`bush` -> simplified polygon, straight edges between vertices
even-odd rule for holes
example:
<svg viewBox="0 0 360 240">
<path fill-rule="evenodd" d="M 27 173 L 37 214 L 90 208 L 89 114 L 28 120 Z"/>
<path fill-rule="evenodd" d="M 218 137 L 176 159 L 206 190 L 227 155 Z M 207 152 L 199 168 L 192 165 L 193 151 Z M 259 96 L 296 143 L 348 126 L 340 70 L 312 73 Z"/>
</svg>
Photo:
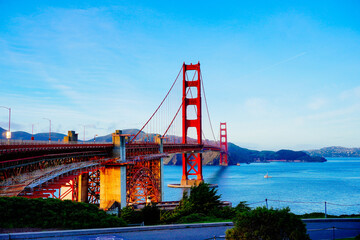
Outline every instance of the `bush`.
<svg viewBox="0 0 360 240">
<path fill-rule="evenodd" d="M 80 228 L 92 228 L 117 227 L 126 226 L 126 223 L 122 219 L 108 214 L 94 205 L 85 203 L 75 202 L 68 200 L 63 201 L 56 199 L 29 199 L 17 197 L 0 197 L 0 204 L 0 226 L 2 228 L 20 228 L 24 227 L 45 228 L 75 229 Z"/>
<path fill-rule="evenodd" d="M 147 225 L 154 225 L 159 224 L 160 220 L 160 211 L 158 207 L 157 207 L 155 203 L 151 203 L 153 204 L 150 206 L 148 205 L 144 207 L 141 211 L 143 219 L 144 224 Z"/>
<path fill-rule="evenodd" d="M 192 186 L 189 194 L 187 191 L 183 193 L 183 196 L 178 206 L 172 211 L 165 212 L 161 214 L 161 222 L 166 223 L 172 223 L 177 222 L 180 218 L 196 213 L 207 215 L 220 215 L 221 210 L 218 210 L 221 204 L 220 199 L 220 195 L 217 195 L 217 190 L 210 188 L 209 184 L 205 183 L 201 183 L 197 186 Z"/>
<path fill-rule="evenodd" d="M 235 207 L 235 211 L 238 213 L 250 211 L 251 209 L 246 202 L 247 201 L 242 201 Z"/>
<path fill-rule="evenodd" d="M 121 217 L 129 224 L 138 224 L 144 222 L 145 225 L 155 225 L 160 223 L 160 210 L 155 203 L 152 203 L 152 205 L 147 205 L 139 211 L 135 211 L 132 206 L 128 206 L 121 210 Z"/>
<path fill-rule="evenodd" d="M 210 211 L 208 215 L 211 216 L 213 216 L 220 219 L 225 219 L 230 220 L 235 218 L 236 214 L 235 208 L 230 207 L 226 206 L 225 207 L 219 208 L 215 208 Z"/>
<path fill-rule="evenodd" d="M 207 217 L 205 214 L 197 213 L 192 213 L 194 214 L 189 214 L 191 215 L 181 217 L 178 221 L 178 223 L 192 223 L 206 221 Z"/>
<path fill-rule="evenodd" d="M 224 220 L 213 216 L 208 216 L 204 214 L 200 213 L 194 213 L 187 216 L 182 217 L 176 222 L 179 223 L 191 223 L 208 222 L 216 222 Z"/>
<path fill-rule="evenodd" d="M 298 216 L 290 212 L 289 208 L 277 210 L 273 209 L 268 209 L 264 207 L 259 207 L 251 211 L 245 211 L 237 215 L 234 226 L 235 227 L 226 231 L 226 239 L 237 239 L 248 240 L 252 239 L 275 240 L 281 240 L 285 239 L 294 240 L 306 240 L 310 239 L 306 232 L 305 225 Z"/>
<path fill-rule="evenodd" d="M 220 200 L 221 195 L 217 195 L 217 190 L 214 188 L 210 188 L 209 184 L 205 183 L 201 183 L 197 186 L 191 187 L 190 192 L 190 194 L 187 199 L 187 193 L 184 199 L 184 196 L 182 200 L 187 200 L 192 204 L 193 204 L 193 212 L 198 213 L 202 213 L 206 214 L 207 213 L 215 207 L 215 208 L 219 207 L 221 203 Z"/>
<path fill-rule="evenodd" d="M 135 224 L 142 223 L 143 221 L 143 217 L 141 212 L 139 211 L 134 211 L 133 207 L 129 206 L 125 207 L 126 208 L 121 209 L 121 218 L 125 220 L 128 224 Z"/>
</svg>

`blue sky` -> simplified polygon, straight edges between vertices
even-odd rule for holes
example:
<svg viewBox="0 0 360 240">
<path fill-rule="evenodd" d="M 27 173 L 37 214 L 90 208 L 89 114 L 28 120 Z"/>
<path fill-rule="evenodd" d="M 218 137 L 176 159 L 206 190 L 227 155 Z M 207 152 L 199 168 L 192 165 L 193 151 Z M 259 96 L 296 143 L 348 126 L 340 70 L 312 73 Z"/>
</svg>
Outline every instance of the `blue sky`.
<svg viewBox="0 0 360 240">
<path fill-rule="evenodd" d="M 0 0 L 0 105 L 12 108 L 12 130 L 31 131 L 31 125 L 35 123 L 35 132 L 47 132 L 49 123 L 43 117 L 52 119 L 53 130 L 64 133 L 68 130 L 76 130 L 82 136 L 83 125 L 86 125 L 86 138 L 110 133 L 117 129 L 140 128 L 163 98 L 183 63 L 196 63 L 200 61 L 211 116 L 217 135 L 219 122 L 227 121 L 229 140 L 244 147 L 275 150 L 285 148 L 298 150 L 337 145 L 348 147 L 360 147 L 360 1 L 352 1 L 234 1 L 215 2 L 203 1 L 19 1 Z M 7 128 L 8 114 L 6 109 L 0 108 L 0 127 Z M 211 135 L 208 127 L 203 127 L 207 136 Z"/>
</svg>

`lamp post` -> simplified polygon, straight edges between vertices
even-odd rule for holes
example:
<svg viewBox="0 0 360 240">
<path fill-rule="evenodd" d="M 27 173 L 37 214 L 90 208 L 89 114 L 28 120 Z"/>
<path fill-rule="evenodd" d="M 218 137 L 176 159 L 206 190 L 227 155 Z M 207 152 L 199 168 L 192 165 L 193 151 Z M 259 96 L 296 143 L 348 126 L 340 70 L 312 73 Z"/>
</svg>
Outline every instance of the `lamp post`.
<svg viewBox="0 0 360 240">
<path fill-rule="evenodd" d="M 92 127 L 92 125 L 80 125 L 83 126 L 83 143 L 85 143 L 85 128 L 88 127 Z"/>
<path fill-rule="evenodd" d="M 48 120 L 50 125 L 49 126 L 49 143 L 51 140 L 51 119 L 46 118 L 42 118 Z"/>
<path fill-rule="evenodd" d="M 34 138 L 33 134 L 34 128 L 34 124 L 32 124 L 32 134 L 31 139 L 33 142 Z"/>
<path fill-rule="evenodd" d="M 96 140 L 96 136 L 99 136 L 97 135 L 98 134 L 94 135 L 94 144 Z"/>
<path fill-rule="evenodd" d="M 34 140 L 34 128 L 35 124 L 39 124 L 37 123 L 33 123 L 32 126 L 32 133 L 31 140 Z"/>
<path fill-rule="evenodd" d="M 83 126 L 83 145 L 85 142 L 85 129 L 86 125 L 80 125 Z"/>
<path fill-rule="evenodd" d="M 6 134 L 6 138 L 9 139 L 11 138 L 10 124 L 11 120 L 11 108 L 3 106 L 0 106 L 2 108 L 8 109 L 9 111 L 9 121 L 8 132 Z"/>
</svg>

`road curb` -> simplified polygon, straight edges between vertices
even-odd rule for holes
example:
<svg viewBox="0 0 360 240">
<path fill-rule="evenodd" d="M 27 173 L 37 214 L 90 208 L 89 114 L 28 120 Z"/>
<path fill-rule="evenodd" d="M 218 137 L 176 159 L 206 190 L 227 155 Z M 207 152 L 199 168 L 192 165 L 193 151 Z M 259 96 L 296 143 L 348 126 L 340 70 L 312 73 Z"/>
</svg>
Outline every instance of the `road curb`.
<svg viewBox="0 0 360 240">
<path fill-rule="evenodd" d="M 233 222 L 223 222 L 219 223 L 209 223 L 187 224 L 182 224 L 162 225 L 152 226 L 132 227 L 110 228 L 95 229 L 75 230 L 54 231 L 42 232 L 13 233 L 4 234 L 0 234 L 0 240 L 7 239 L 33 239 L 50 238 L 63 237 L 76 236 L 80 236 L 106 234 L 133 232 L 145 231 L 162 230 L 180 229 L 189 228 L 201 228 L 212 227 L 229 226 L 233 226 Z"/>
</svg>

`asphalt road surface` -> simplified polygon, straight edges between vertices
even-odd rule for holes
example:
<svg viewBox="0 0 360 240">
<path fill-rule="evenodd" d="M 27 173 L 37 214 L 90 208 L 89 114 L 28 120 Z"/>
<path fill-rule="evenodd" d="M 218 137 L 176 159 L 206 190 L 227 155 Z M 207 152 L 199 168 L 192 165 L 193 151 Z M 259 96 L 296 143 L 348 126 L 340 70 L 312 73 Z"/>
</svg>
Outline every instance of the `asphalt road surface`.
<svg viewBox="0 0 360 240">
<path fill-rule="evenodd" d="M 161 240 L 184 239 L 200 240 L 211 239 L 225 239 L 225 231 L 230 228 L 232 228 L 231 223 L 215 223 L 213 224 L 192 224 L 168 226 L 140 227 L 130 228 L 99 229 L 95 230 L 62 231 L 52 232 L 14 234 L 10 234 L 8 238 L 4 234 L 0 234 L 0 239 L 31 239 L 51 239 L 68 240 L 72 239 L 83 240 L 144 240 L 148 239 L 150 240 L 157 239 Z M 360 219 L 320 219 L 316 220 L 304 220 L 307 226 L 307 229 L 311 239 L 316 240 L 335 239 L 353 237 L 360 234 Z"/>
</svg>

